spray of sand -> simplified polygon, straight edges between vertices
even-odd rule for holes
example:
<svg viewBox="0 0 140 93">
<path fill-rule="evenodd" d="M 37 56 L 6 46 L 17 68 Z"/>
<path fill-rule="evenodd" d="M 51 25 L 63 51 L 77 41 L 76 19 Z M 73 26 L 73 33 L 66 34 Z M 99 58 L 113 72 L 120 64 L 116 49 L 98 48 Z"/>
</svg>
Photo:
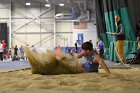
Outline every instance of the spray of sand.
<svg viewBox="0 0 140 93">
<path fill-rule="evenodd" d="M 60 58 L 56 58 L 59 57 L 62 55 L 60 51 L 61 50 L 56 50 L 56 52 L 49 51 L 45 53 L 39 53 L 38 51 L 34 50 L 32 50 L 28 47 L 23 47 L 25 53 L 31 66 L 31 70 L 32 74 L 40 74 L 44 75 L 48 74 L 46 75 L 57 74 L 73 74 L 84 72 L 83 67 L 82 69 L 82 64 L 78 62 L 79 61 L 75 58 L 69 55 L 65 55 L 65 57 L 63 54 L 62 58 L 59 59 L 61 60 L 57 60 Z M 57 53 L 57 56 L 56 55 Z"/>
</svg>

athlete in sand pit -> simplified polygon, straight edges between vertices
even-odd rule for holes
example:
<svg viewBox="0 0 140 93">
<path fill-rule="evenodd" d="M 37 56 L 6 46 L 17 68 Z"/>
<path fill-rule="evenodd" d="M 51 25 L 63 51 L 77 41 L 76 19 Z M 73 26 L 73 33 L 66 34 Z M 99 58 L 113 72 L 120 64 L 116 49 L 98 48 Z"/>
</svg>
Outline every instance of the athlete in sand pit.
<svg viewBox="0 0 140 93">
<path fill-rule="evenodd" d="M 78 64 L 78 60 L 77 59 L 72 57 L 73 56 L 66 55 L 62 55 L 62 50 L 61 52 L 60 44 L 56 49 L 56 51 L 55 52 L 51 51 L 40 53 L 37 51 L 36 50 L 32 50 L 28 47 L 23 47 L 24 50 L 28 58 L 28 60 L 31 66 L 31 70 L 32 74 L 40 74 L 44 75 L 53 74 L 69 74 L 80 73 L 84 71 L 81 65 L 82 64 Z"/>
<path fill-rule="evenodd" d="M 105 69 L 106 73 L 110 73 L 109 69 L 105 63 L 96 51 L 93 50 L 93 46 L 92 43 L 88 42 L 86 42 L 82 44 L 82 52 L 81 53 L 76 55 L 77 58 L 81 58 L 83 55 L 86 59 L 88 61 L 83 63 L 83 67 L 85 72 L 98 72 L 99 63 L 104 69 Z M 60 60 L 64 57 L 62 57 L 62 52 L 60 47 L 59 45 L 56 51 L 56 57 L 59 61 Z"/>
<path fill-rule="evenodd" d="M 82 52 L 81 53 L 76 55 L 77 58 L 80 58 L 84 56 L 87 61 L 88 62 L 83 63 L 83 67 L 86 72 L 98 72 L 99 63 L 104 69 L 105 69 L 106 73 L 110 73 L 109 69 L 103 60 L 96 51 L 93 50 L 93 46 L 92 43 L 88 42 L 85 42 L 83 43 L 81 49 L 82 47 Z"/>
<path fill-rule="evenodd" d="M 62 55 L 62 51 L 61 50 L 60 45 L 59 45 L 56 50 L 57 51 L 53 52 L 50 51 L 46 53 L 39 53 L 35 50 L 33 51 L 28 48 L 29 47 L 24 47 L 24 50 L 29 60 L 29 62 L 31 66 L 32 75 L 33 74 L 40 74 L 44 75 L 53 74 L 71 74 L 82 73 L 86 71 L 91 72 L 98 72 L 98 63 L 97 65 L 93 64 L 93 65 L 89 65 L 89 68 L 90 66 L 91 68 L 92 66 L 94 70 L 87 70 L 85 67 L 88 65 L 86 64 L 82 64 L 78 62 L 77 57 L 73 57 L 65 55 Z M 99 62 L 104 67 L 102 68 L 106 68 L 105 69 L 108 74 L 110 72 L 106 65 L 105 64 L 101 59 L 97 58 L 99 56 L 95 55 L 94 55 L 96 60 L 93 60 Z M 95 66 L 94 68 L 93 66 Z M 81 54 L 80 55 L 81 57 Z M 90 57 L 90 54 L 89 55 Z M 92 57 L 93 59 L 93 56 Z"/>
</svg>

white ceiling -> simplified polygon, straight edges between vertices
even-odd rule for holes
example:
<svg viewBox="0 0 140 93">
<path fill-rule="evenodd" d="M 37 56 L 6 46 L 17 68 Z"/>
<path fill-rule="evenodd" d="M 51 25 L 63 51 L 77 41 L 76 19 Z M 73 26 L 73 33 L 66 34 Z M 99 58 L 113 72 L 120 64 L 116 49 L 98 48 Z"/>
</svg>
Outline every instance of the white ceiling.
<svg viewBox="0 0 140 93">
<path fill-rule="evenodd" d="M 45 4 L 48 3 L 52 5 L 58 6 L 60 3 L 64 3 L 65 4 L 64 7 L 70 9 L 73 7 L 76 9 L 79 9 L 81 7 L 77 4 L 79 3 L 83 9 L 82 3 L 85 3 L 87 7 L 86 8 L 92 12 L 96 11 L 95 10 L 95 6 L 94 3 L 95 5 L 94 1 L 96 0 L 25 0 L 28 1 L 33 1 L 43 3 Z"/>
</svg>

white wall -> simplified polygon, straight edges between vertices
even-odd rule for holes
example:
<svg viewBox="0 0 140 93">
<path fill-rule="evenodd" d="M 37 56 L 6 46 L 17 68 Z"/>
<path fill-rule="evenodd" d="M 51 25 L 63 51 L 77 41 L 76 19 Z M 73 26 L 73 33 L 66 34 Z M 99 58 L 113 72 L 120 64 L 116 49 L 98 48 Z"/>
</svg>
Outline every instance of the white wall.
<svg viewBox="0 0 140 93">
<path fill-rule="evenodd" d="M 87 24 L 87 29 L 73 29 L 73 45 L 72 43 L 73 47 L 75 42 L 76 42 L 77 39 L 78 41 L 78 35 L 79 33 L 83 33 L 84 42 L 91 40 L 92 40 L 93 45 L 95 48 L 96 44 L 97 40 L 98 42 L 97 38 L 97 34 L 96 25 L 95 26 L 93 22 L 91 22 Z"/>
<path fill-rule="evenodd" d="M 46 13 L 44 12 L 48 10 L 49 9 L 45 7 L 44 4 L 39 3 L 31 1 L 31 6 L 26 6 L 25 3 L 26 0 L 14 0 L 12 3 L 12 7 L 10 11 L 10 0 L 1 0 L 0 3 L 0 20 L 1 24 L 3 22 L 8 23 L 8 27 L 10 27 L 10 16 L 12 20 L 11 19 L 12 25 L 11 29 L 12 41 L 12 46 L 19 45 L 17 46 L 29 44 L 30 46 L 34 44 L 37 46 L 43 46 L 52 47 L 53 45 L 52 40 L 53 34 L 52 34 L 54 30 L 54 15 L 55 15 L 54 11 L 54 7 L 47 12 Z M 37 19 L 33 20 L 33 19 L 37 17 L 38 17 Z M 31 23 L 27 24 L 25 24 L 29 22 Z M 47 37 L 50 36 L 51 34 L 51 37 Z M 10 33 L 10 28 L 9 31 Z M 11 11 L 11 15 L 10 13 Z M 31 21 L 33 22 L 30 22 Z"/>
<path fill-rule="evenodd" d="M 72 31 L 73 28 L 72 27 L 73 22 L 63 21 L 59 21 L 57 22 L 56 23 L 56 30 L 57 34 L 55 35 L 57 35 L 56 40 L 56 45 L 60 44 L 62 47 L 69 46 L 73 45 L 72 44 L 72 40 L 73 42 L 72 37 L 73 33 L 72 35 L 73 32 Z"/>
<path fill-rule="evenodd" d="M 87 29 L 74 29 L 73 24 L 73 22 L 64 21 L 60 21 L 56 23 L 56 32 L 60 32 L 56 34 L 60 35 L 60 37 L 58 36 L 56 40 L 57 42 L 56 46 L 57 45 L 60 44 L 62 47 L 67 46 L 67 45 L 73 47 L 74 47 L 74 43 L 75 43 L 77 39 L 78 41 L 78 34 L 81 33 L 83 34 L 84 38 L 84 42 L 87 41 L 92 40 L 93 45 L 95 48 L 96 44 L 97 40 L 98 42 L 97 38 L 97 34 L 96 25 L 95 26 L 93 22 L 87 23 Z M 66 40 L 65 42 L 63 38 L 67 39 L 69 40 Z M 62 39 L 61 37 L 62 35 Z"/>
<path fill-rule="evenodd" d="M 83 30 L 73 29 L 73 22 L 67 21 L 56 21 L 56 23 L 54 19 L 55 13 L 55 8 L 53 7 L 52 9 L 45 13 L 44 13 L 46 10 L 49 9 L 45 7 L 44 4 L 39 3 L 31 1 L 31 6 L 26 6 L 25 4 L 25 0 L 14 0 L 12 4 L 12 8 L 10 11 L 10 0 L 0 0 L 0 9 L 0 22 L 6 22 L 8 23 L 8 27 L 10 27 L 10 17 L 12 18 L 11 20 L 11 24 L 12 42 L 12 46 L 18 45 L 18 48 L 20 45 L 24 45 L 29 44 L 30 46 L 34 44 L 35 44 L 36 47 L 45 47 L 51 49 L 53 49 L 54 45 L 54 40 L 55 42 L 53 35 L 54 30 L 56 30 L 56 47 L 59 43 L 62 47 L 69 46 L 74 46 L 74 44 L 77 39 L 77 34 L 79 33 L 83 33 L 84 35 L 84 41 L 92 40 L 94 45 L 95 42 L 96 44 L 97 38 L 96 28 L 93 23 L 88 23 L 88 28 Z M 40 14 L 41 16 L 39 17 L 35 20 L 31 22 L 30 21 L 32 20 Z M 70 12 L 70 10 L 66 11 L 65 9 L 64 11 L 66 12 Z M 30 23 L 26 25 L 29 21 L 30 22 Z M 62 11 L 64 10 L 62 8 L 61 11 Z M 44 14 L 43 15 L 41 15 L 42 14 L 43 12 Z M 58 12 L 57 9 L 56 12 Z M 10 13 L 11 11 L 11 15 Z"/>
</svg>

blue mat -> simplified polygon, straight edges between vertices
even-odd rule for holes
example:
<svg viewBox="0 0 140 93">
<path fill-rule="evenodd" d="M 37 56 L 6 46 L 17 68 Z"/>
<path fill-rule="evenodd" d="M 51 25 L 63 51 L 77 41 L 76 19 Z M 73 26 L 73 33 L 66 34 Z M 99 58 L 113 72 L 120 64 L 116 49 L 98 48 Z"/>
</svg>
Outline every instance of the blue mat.
<svg viewBox="0 0 140 93">
<path fill-rule="evenodd" d="M 6 61 L 0 62 L 0 72 L 6 72 L 19 70 L 24 69 L 31 68 L 31 67 L 28 61 L 22 60 L 20 61 Z M 122 69 L 127 68 L 129 67 L 125 67 L 124 65 L 115 65 L 115 63 L 113 62 L 111 62 L 107 60 L 105 60 L 105 62 L 109 68 L 124 68 Z M 140 68 L 140 65 L 129 65 L 132 67 Z"/>
<path fill-rule="evenodd" d="M 6 61 L 0 62 L 0 72 L 6 72 L 18 70 L 22 69 L 26 69 L 31 67 L 29 63 L 27 61 L 23 60 L 21 61 Z"/>
</svg>

